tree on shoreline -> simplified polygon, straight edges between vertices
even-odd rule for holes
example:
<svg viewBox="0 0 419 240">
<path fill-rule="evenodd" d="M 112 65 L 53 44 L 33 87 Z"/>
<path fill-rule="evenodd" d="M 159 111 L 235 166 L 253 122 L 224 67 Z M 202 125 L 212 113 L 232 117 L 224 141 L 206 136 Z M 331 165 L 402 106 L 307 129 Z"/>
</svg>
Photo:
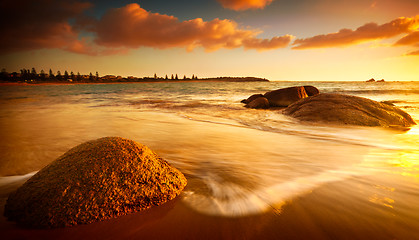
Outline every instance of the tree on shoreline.
<svg viewBox="0 0 419 240">
<path fill-rule="evenodd" d="M 59 82 L 60 81 L 62 80 L 62 76 L 60 71 L 57 71 L 56 78 Z"/>
<path fill-rule="evenodd" d="M 68 70 L 65 70 L 64 75 L 64 81 L 67 81 L 69 79 L 69 75 L 67 71 Z"/>
<path fill-rule="evenodd" d="M 40 80 L 43 81 L 46 79 L 46 75 L 43 69 L 42 68 L 40 73 L 39 77 L 40 75 Z"/>
<path fill-rule="evenodd" d="M 51 68 L 49 71 L 49 79 L 55 79 L 55 77 Z"/>
<path fill-rule="evenodd" d="M 8 78 L 8 74 L 5 68 L 3 68 L 1 69 L 0 78 L 2 80 L 7 80 Z"/>
<path fill-rule="evenodd" d="M 36 71 L 34 67 L 31 69 L 30 76 L 31 79 L 29 80 L 32 80 L 37 79 L 37 75 L 38 76 Z"/>
</svg>

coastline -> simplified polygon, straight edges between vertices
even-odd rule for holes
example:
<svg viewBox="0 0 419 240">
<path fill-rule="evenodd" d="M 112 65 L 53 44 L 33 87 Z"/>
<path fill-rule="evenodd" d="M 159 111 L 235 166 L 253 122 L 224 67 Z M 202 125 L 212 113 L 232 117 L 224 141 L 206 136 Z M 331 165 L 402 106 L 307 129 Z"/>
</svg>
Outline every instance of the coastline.
<svg viewBox="0 0 419 240">
<path fill-rule="evenodd" d="M 252 77 L 218 77 L 216 78 L 212 78 L 190 79 L 167 79 L 157 78 L 159 79 L 148 78 L 138 79 L 137 81 L 127 80 L 129 79 L 117 80 L 101 79 L 98 81 L 85 81 L 81 82 L 69 81 L 37 81 L 35 80 L 27 81 L 28 80 L 15 82 L 7 81 L 0 81 L 0 86 L 20 86 L 43 85 L 62 85 L 95 84 L 110 84 L 133 83 L 170 83 L 177 82 L 175 83 L 198 82 L 270 82 L 268 79 Z"/>
<path fill-rule="evenodd" d="M 211 82 L 260 82 L 258 81 L 236 81 L 214 80 L 177 80 L 179 81 L 174 80 L 170 80 L 168 81 L 150 81 L 128 82 L 94 82 L 76 83 L 72 82 L 66 83 L 57 82 L 35 83 L 20 82 L 16 83 L 10 82 L 0 82 L 0 86 L 37 86 L 56 85 L 90 85 L 111 84 L 123 84 L 144 83 L 184 83 Z"/>
</svg>

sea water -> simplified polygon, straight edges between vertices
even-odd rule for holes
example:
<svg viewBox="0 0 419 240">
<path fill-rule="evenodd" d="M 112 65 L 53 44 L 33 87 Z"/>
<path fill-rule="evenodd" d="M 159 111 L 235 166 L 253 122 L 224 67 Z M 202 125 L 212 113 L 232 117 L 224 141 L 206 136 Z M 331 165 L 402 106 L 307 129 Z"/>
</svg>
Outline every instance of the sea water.
<svg viewBox="0 0 419 240">
<path fill-rule="evenodd" d="M 258 110 L 244 108 L 241 100 L 251 95 L 289 86 L 314 85 L 322 92 L 348 94 L 392 103 L 407 112 L 419 123 L 419 82 L 285 82 L 249 82 L 239 83 L 217 82 L 195 82 L 58 85 L 0 86 L 0 195 L 3 208 L 8 195 L 39 170 L 71 148 L 86 141 L 107 136 L 120 136 L 145 144 L 185 174 L 188 180 L 187 187 L 168 212 L 145 228 L 145 221 L 133 220 L 131 224 L 124 224 L 115 229 L 85 226 L 72 228 L 70 236 L 101 235 L 106 238 L 118 233 L 127 238 L 141 237 L 164 238 L 199 238 L 342 239 L 406 239 L 419 238 L 419 127 L 415 126 L 408 131 L 394 129 L 302 123 L 282 114 L 279 110 Z M 69 236 L 59 232 L 37 232 L 39 238 L 51 238 Z M 20 232 L 15 229 L 3 219 L 2 226 L 15 234 Z M 159 231 L 160 227 L 170 229 L 170 234 Z"/>
</svg>

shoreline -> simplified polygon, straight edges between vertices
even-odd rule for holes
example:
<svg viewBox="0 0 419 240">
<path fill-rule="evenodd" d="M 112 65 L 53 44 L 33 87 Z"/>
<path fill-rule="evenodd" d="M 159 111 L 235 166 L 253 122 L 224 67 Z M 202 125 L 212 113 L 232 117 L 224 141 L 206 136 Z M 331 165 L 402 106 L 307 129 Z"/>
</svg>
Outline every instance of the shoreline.
<svg viewBox="0 0 419 240">
<path fill-rule="evenodd" d="M 157 81 L 153 81 L 121 82 L 70 82 L 66 83 L 62 82 L 45 82 L 39 83 L 17 82 L 0 82 L 0 86 L 36 86 L 57 85 L 89 85 L 110 84 L 124 84 L 145 83 L 187 83 L 192 82 L 190 83 L 207 82 L 227 82 L 231 83 L 235 82 L 239 83 L 248 82 L 271 82 L 269 81 L 233 81 L 219 80 L 213 79 L 215 80 L 179 80 Z"/>
</svg>

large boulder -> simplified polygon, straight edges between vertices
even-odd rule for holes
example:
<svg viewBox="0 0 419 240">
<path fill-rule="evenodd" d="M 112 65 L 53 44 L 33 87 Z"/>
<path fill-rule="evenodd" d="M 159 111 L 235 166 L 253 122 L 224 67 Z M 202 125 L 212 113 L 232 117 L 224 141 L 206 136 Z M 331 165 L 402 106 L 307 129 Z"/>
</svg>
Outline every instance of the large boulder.
<svg viewBox="0 0 419 240">
<path fill-rule="evenodd" d="M 249 108 L 260 109 L 266 109 L 270 107 L 269 100 L 264 97 L 259 97 L 257 98 L 245 105 L 245 107 Z"/>
<path fill-rule="evenodd" d="M 308 96 L 314 96 L 320 93 L 320 92 L 316 87 L 312 86 L 304 86 L 304 88 Z"/>
<path fill-rule="evenodd" d="M 246 99 L 244 99 L 240 102 L 247 104 L 260 97 L 264 97 L 263 96 L 262 94 L 255 94 L 253 95 L 252 95 L 248 98 Z"/>
<path fill-rule="evenodd" d="M 337 94 L 323 94 L 325 93 L 303 99 L 291 105 L 283 111 L 284 113 L 300 120 L 304 121 L 330 123 L 345 124 L 365 126 L 401 127 L 408 127 L 416 124 L 409 114 L 395 107 L 368 99 L 360 97 Z"/>
<path fill-rule="evenodd" d="M 308 96 L 303 86 L 298 86 L 300 87 L 290 87 L 276 90 L 268 92 L 264 94 L 264 97 L 267 98 L 271 107 L 286 107 L 299 100 L 308 97 Z"/>
<path fill-rule="evenodd" d="M 147 147 L 133 141 L 117 137 L 107 137 L 84 143 L 73 148 L 34 175 L 15 192 L 10 195 L 7 201 L 4 214 L 11 220 L 16 221 L 22 225 L 33 227 L 61 227 L 89 223 L 122 215 L 142 210 L 159 205 L 176 197 L 187 184 L 187 180 L 181 172 L 174 168 Z"/>
</svg>

